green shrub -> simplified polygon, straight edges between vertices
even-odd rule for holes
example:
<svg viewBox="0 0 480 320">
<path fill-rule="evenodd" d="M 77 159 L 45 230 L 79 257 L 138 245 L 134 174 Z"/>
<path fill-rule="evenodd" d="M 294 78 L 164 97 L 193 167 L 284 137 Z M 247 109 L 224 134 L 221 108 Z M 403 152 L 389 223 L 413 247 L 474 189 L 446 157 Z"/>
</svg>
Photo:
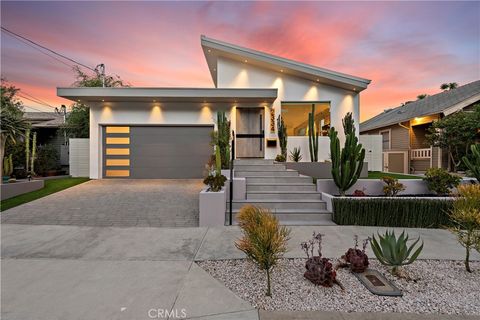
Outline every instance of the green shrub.
<svg viewBox="0 0 480 320">
<path fill-rule="evenodd" d="M 450 189 L 455 187 L 460 184 L 461 178 L 458 176 L 451 174 L 442 168 L 429 168 L 425 174 L 425 176 L 422 180 L 426 182 L 429 190 L 434 192 L 439 195 L 447 195 L 450 193 Z"/>
<path fill-rule="evenodd" d="M 44 175 L 51 170 L 55 170 L 59 169 L 59 157 L 57 149 L 52 145 L 44 145 L 38 147 L 38 151 L 35 160 L 35 173 L 40 175 Z"/>
<path fill-rule="evenodd" d="M 475 177 L 480 184 L 480 144 L 474 144 L 476 145 L 471 145 L 470 147 L 472 154 L 471 159 L 470 159 L 466 156 L 465 155 L 462 159 L 465 165 L 468 169 L 471 175 Z"/>
<path fill-rule="evenodd" d="M 450 225 L 450 221 L 448 213 L 452 206 L 453 201 L 449 200 L 433 199 L 421 199 L 393 198 L 389 199 L 381 198 L 353 199 L 345 198 L 333 198 L 333 221 L 340 225 L 382 226 L 395 227 L 430 228 L 440 228 Z"/>
<path fill-rule="evenodd" d="M 247 255 L 247 257 L 257 264 L 260 269 L 265 271 L 267 276 L 267 290 L 266 295 L 271 296 L 270 274 L 272 269 L 276 266 L 278 260 L 282 258 L 287 249 L 287 243 L 289 239 L 290 230 L 284 226 L 280 226 L 278 220 L 269 210 L 249 205 L 243 207 L 240 211 L 237 217 L 239 225 L 243 233 L 243 237 L 235 242 L 235 246 Z"/>
<path fill-rule="evenodd" d="M 383 188 L 383 191 L 385 196 L 395 197 L 398 193 L 405 190 L 406 189 L 404 185 L 402 183 L 398 182 L 398 179 L 392 177 L 386 176 L 385 176 L 380 179 L 386 184 Z"/>
<path fill-rule="evenodd" d="M 280 154 L 278 154 L 275 159 L 276 162 L 286 162 L 286 159 L 284 155 Z"/>
</svg>

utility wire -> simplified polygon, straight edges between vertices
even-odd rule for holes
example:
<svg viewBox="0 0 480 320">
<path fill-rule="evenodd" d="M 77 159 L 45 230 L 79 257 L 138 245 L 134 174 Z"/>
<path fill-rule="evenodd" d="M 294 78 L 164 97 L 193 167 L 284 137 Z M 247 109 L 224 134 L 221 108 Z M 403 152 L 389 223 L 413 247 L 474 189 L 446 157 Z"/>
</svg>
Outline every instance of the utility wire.
<svg viewBox="0 0 480 320">
<path fill-rule="evenodd" d="M 55 108 L 47 104 L 44 104 L 34 99 L 30 98 L 27 97 L 19 93 L 17 93 L 18 96 L 22 98 L 36 103 L 47 107 L 53 108 Z"/>
<path fill-rule="evenodd" d="M 92 71 L 96 72 L 96 70 L 77 61 L 55 51 L 37 43 L 34 41 L 29 39 L 9 30 L 6 28 L 2 26 L 1 29 L 3 31 L 15 36 L 16 37 L 24 40 L 39 47 L 67 60 L 68 60 L 76 64 L 84 67 Z"/>
<path fill-rule="evenodd" d="M 17 37 L 12 34 L 8 33 L 6 33 L 6 34 L 14 39 L 15 39 L 36 50 L 43 54 L 44 54 L 53 59 L 69 67 L 69 68 L 73 68 L 74 66 L 75 65 L 69 64 L 53 55 L 50 54 L 41 49 L 22 39 Z"/>
<path fill-rule="evenodd" d="M 42 104 L 46 106 L 48 106 L 52 108 L 56 108 L 55 107 L 38 98 L 34 97 L 33 95 L 29 94 L 26 92 L 22 90 L 21 93 L 30 97 L 40 102 L 40 104 Z"/>
</svg>

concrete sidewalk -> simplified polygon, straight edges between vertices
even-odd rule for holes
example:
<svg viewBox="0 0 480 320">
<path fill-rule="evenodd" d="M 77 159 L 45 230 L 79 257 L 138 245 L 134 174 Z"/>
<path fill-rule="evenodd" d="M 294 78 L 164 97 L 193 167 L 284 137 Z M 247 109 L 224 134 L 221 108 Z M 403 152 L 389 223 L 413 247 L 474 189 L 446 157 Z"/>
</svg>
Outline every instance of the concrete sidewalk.
<svg viewBox="0 0 480 320">
<path fill-rule="evenodd" d="M 237 227 L 208 228 L 127 228 L 5 224 L 1 226 L 2 232 L 2 319 L 130 319 L 152 319 L 151 315 L 168 312 L 180 312 L 184 309 L 189 319 L 259 319 L 258 311 L 236 295 L 193 262 L 197 260 L 243 258 L 243 254 L 235 248 L 233 243 L 241 234 Z M 363 227 L 323 226 L 319 227 L 292 227 L 292 238 L 289 243 L 290 250 L 286 257 L 304 257 L 298 244 L 311 237 L 313 230 L 325 234 L 324 253 L 330 257 L 339 257 L 352 243 L 353 234 L 358 234 L 361 238 L 376 232 L 377 228 Z M 425 248 L 420 259 L 463 259 L 464 249 L 458 245 L 454 236 L 445 230 L 407 229 L 412 238 L 420 235 L 425 242 Z M 310 319 L 308 314 L 297 312 L 294 318 L 286 313 L 261 313 L 260 319 Z M 314 319 L 355 319 L 334 313 L 322 313 L 315 314 Z M 379 319 L 380 314 L 366 315 L 360 319 Z M 474 252 L 472 259 L 480 260 L 480 256 Z M 432 319 L 427 317 L 418 317 L 417 319 Z"/>
</svg>

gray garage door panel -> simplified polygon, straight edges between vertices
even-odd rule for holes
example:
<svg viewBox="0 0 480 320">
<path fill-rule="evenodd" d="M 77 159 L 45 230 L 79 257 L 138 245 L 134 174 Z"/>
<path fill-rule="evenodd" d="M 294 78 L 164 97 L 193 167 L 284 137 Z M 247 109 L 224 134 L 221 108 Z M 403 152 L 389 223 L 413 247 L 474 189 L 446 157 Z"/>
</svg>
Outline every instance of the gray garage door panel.
<svg viewBox="0 0 480 320">
<path fill-rule="evenodd" d="M 203 177 L 206 163 L 211 155 L 213 150 L 210 145 L 212 126 L 130 126 L 130 178 L 137 179 L 153 179 L 157 178 L 172 179 L 195 179 Z"/>
</svg>

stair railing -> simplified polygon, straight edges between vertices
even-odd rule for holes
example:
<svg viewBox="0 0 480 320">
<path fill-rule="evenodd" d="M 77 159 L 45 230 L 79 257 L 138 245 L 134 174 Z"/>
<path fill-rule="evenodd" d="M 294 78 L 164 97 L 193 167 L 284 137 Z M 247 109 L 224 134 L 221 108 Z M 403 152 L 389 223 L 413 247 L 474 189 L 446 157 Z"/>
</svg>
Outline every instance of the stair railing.
<svg viewBox="0 0 480 320">
<path fill-rule="evenodd" d="M 229 225 L 231 226 L 233 223 L 233 217 L 232 213 L 233 205 L 233 172 L 234 168 L 235 150 L 235 133 L 232 129 L 231 151 L 230 170 L 230 179 L 229 184 L 230 188 L 229 193 Z"/>
</svg>

